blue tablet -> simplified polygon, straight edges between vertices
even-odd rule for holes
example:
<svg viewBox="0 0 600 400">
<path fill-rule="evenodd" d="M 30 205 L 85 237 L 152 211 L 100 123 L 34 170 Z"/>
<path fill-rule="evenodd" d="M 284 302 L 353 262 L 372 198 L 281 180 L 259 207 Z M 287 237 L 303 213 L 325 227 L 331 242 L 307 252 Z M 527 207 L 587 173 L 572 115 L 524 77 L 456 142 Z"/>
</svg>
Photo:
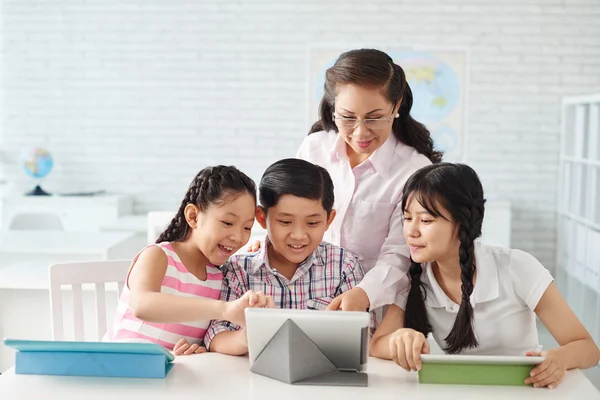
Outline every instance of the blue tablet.
<svg viewBox="0 0 600 400">
<path fill-rule="evenodd" d="M 163 355 L 170 361 L 174 360 L 174 355 L 166 349 L 158 344 L 150 343 L 116 342 L 90 342 L 68 341 L 51 341 L 29 340 L 4 339 L 4 345 L 19 351 L 36 352 L 75 352 L 98 353 L 115 353 L 138 354 L 146 354 Z"/>
<path fill-rule="evenodd" d="M 172 368 L 175 357 L 172 353 L 158 344 L 150 343 L 115 342 L 48 341 L 4 339 L 4 345 L 17 350 L 16 358 L 15 373 L 23 374 L 90 376 L 153 378 L 164 378 Z"/>
</svg>

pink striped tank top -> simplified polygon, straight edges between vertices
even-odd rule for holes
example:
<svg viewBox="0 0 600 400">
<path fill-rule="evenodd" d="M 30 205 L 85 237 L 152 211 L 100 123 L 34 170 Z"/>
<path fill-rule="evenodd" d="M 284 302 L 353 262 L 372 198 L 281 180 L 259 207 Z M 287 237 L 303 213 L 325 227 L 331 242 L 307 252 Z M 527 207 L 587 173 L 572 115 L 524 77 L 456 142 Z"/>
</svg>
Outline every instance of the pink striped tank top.
<svg viewBox="0 0 600 400">
<path fill-rule="evenodd" d="M 129 306 L 130 291 L 127 284 L 125 285 L 118 304 L 112 328 L 107 333 L 105 339 L 109 341 L 148 341 L 159 344 L 167 349 L 172 350 L 179 339 L 185 339 L 191 344 L 196 343 L 200 344 L 209 325 L 210 320 L 182 323 L 154 323 L 141 321 L 135 317 Z M 170 242 L 156 244 L 166 253 L 168 265 L 161 286 L 161 293 L 189 297 L 202 297 L 220 300 L 223 275 L 218 268 L 210 264 L 206 266 L 207 272 L 207 279 L 202 281 L 188 271 L 174 250 Z M 134 263 L 141 252 L 133 259 Z"/>
</svg>

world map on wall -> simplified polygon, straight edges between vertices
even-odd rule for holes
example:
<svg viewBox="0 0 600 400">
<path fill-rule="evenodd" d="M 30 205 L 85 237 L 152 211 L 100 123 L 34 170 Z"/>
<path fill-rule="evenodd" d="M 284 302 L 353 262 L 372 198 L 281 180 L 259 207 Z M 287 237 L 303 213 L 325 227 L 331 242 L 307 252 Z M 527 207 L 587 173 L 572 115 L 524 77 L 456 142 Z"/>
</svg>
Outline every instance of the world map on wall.
<svg viewBox="0 0 600 400">
<path fill-rule="evenodd" d="M 411 112 L 411 116 L 429 127 L 436 148 L 443 151 L 448 156 L 456 151 L 460 143 L 458 132 L 448 124 L 443 123 L 445 118 L 455 109 L 460 99 L 461 88 L 459 80 L 454 70 L 444 61 L 429 53 L 423 52 L 398 52 L 390 55 L 405 71 L 407 81 L 413 93 L 413 106 Z"/>
<path fill-rule="evenodd" d="M 413 117 L 419 121 L 426 123 L 440 122 L 443 118 L 447 117 L 456 106 L 460 97 L 460 86 L 456 74 L 448 64 L 428 53 L 392 53 L 391 55 L 394 59 L 403 68 L 414 98 L 413 107 L 411 113 Z"/>
</svg>

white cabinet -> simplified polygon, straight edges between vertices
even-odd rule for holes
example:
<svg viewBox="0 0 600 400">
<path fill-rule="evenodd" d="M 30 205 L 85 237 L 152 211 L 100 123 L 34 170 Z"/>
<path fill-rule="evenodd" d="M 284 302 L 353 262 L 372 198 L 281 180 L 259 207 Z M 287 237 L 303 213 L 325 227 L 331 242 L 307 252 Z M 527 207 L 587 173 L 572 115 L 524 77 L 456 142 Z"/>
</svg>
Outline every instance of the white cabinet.
<svg viewBox="0 0 600 400">
<path fill-rule="evenodd" d="M 7 229 L 15 215 L 26 213 L 50 213 L 57 214 L 61 219 L 64 229 L 68 231 L 97 231 L 108 224 L 117 222 L 120 217 L 131 214 L 133 210 L 133 200 L 131 196 L 125 195 L 68 196 L 40 196 L 8 195 L 0 198 L 1 225 L 3 230 Z"/>
</svg>

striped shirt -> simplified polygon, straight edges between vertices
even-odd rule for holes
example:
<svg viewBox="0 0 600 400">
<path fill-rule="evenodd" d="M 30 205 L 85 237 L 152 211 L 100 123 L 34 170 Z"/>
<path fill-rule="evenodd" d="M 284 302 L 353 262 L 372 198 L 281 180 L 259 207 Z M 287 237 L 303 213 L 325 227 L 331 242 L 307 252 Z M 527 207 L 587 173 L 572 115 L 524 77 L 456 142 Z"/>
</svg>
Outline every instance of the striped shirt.
<svg viewBox="0 0 600 400">
<path fill-rule="evenodd" d="M 157 323 L 145 322 L 135 317 L 129 305 L 130 297 L 130 289 L 125 285 L 118 304 L 113 326 L 106 335 L 105 340 L 112 341 L 148 341 L 159 344 L 167 349 L 172 350 L 177 341 L 183 338 L 191 344 L 196 343 L 201 344 L 210 322 L 209 320 L 181 323 Z M 223 275 L 219 269 L 212 265 L 206 265 L 207 275 L 205 282 L 199 279 L 187 270 L 169 242 L 164 242 L 156 245 L 164 251 L 167 257 L 167 269 L 161 284 L 161 293 L 189 297 L 203 297 L 218 300 L 221 294 Z M 133 259 L 133 265 L 141 252 Z M 130 270 L 126 282 L 128 281 Z"/>
<path fill-rule="evenodd" d="M 227 263 L 220 268 L 223 273 L 223 284 L 221 300 L 230 301 L 238 299 L 248 290 L 262 291 L 267 295 L 272 296 L 277 308 L 324 310 L 335 297 L 353 288 L 362 280 L 364 273 L 357 257 L 344 249 L 323 241 L 308 258 L 299 265 L 290 281 L 275 269 L 270 267 L 266 250 L 269 245 L 268 238 L 258 252 L 232 256 Z M 239 330 L 239 326 L 230 322 L 221 320 L 216 320 L 211 323 L 204 339 L 207 350 L 212 340 L 218 333 L 228 330 Z"/>
</svg>

